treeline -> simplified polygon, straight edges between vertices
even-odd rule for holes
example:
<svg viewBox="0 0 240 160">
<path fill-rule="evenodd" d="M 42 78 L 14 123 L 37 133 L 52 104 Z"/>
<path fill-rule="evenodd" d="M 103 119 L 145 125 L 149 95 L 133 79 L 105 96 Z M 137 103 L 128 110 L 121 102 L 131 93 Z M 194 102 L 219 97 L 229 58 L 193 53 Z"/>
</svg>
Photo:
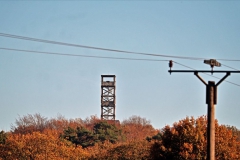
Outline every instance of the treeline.
<svg viewBox="0 0 240 160">
<path fill-rule="evenodd" d="M 11 131 L 7 133 L 3 131 L 0 132 L 0 159 L 3 160 L 48 160 L 79 160 L 83 159 L 98 160 L 112 160 L 116 159 L 125 160 L 133 160 L 144 159 L 148 160 L 161 159 L 165 160 L 174 159 L 178 160 L 191 159 L 206 159 L 206 134 L 207 120 L 205 116 L 201 116 L 196 119 L 192 117 L 188 117 L 175 123 L 171 126 L 166 126 L 160 130 L 154 128 L 151 124 L 149 120 L 138 116 L 133 116 L 119 123 L 112 121 L 103 121 L 95 116 L 84 119 L 67 119 L 62 116 L 49 119 L 38 114 L 29 114 L 16 119 L 15 124 L 11 126 Z M 216 160 L 233 159 L 240 159 L 240 131 L 235 127 L 220 125 L 216 122 Z"/>
</svg>

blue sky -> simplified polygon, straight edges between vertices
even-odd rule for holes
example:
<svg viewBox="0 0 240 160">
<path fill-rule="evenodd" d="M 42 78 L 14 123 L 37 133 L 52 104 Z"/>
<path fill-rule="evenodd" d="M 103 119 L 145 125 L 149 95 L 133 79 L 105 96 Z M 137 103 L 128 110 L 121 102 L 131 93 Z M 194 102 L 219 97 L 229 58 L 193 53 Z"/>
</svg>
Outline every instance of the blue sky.
<svg viewBox="0 0 240 160">
<path fill-rule="evenodd" d="M 221 59 L 240 59 L 240 1 L 235 1 L 0 1 L 0 33 L 11 34 L 54 41 L 98 47 L 148 53 L 181 56 Z M 123 120 L 133 115 L 137 115 L 149 119 L 155 128 L 162 128 L 188 116 L 198 117 L 207 113 L 207 106 L 205 102 L 205 86 L 191 73 L 174 73 L 170 76 L 168 72 L 168 62 L 130 61 L 49 55 L 0 50 L 0 130 L 9 130 L 11 125 L 18 116 L 37 113 L 49 118 L 54 117 L 60 114 L 68 118 L 84 118 L 94 115 L 100 116 L 101 74 L 112 74 L 116 75 L 117 86 L 116 91 L 117 100 L 116 111 L 116 119 Z M 142 58 L 168 60 L 173 59 L 170 58 L 136 55 L 65 46 L 13 39 L 0 36 L 0 48 L 11 48 L 60 53 L 131 58 Z M 240 87 L 224 82 L 218 88 L 218 103 L 216 107 L 216 117 L 220 124 L 228 124 L 240 128 L 239 120 L 240 108 Z M 200 61 L 177 59 L 172 60 L 193 68 L 207 70 L 211 68 Z M 233 74 L 226 79 L 240 85 L 240 74 Z M 219 61 L 223 64 L 240 69 L 239 62 L 225 61 Z M 217 82 L 218 80 L 212 77 L 200 74 L 207 81 L 212 80 Z M 174 63 L 173 69 L 188 69 Z M 214 74 L 214 76 L 223 77 L 225 74 Z M 215 69 L 229 70 L 229 68 L 222 67 Z"/>
</svg>

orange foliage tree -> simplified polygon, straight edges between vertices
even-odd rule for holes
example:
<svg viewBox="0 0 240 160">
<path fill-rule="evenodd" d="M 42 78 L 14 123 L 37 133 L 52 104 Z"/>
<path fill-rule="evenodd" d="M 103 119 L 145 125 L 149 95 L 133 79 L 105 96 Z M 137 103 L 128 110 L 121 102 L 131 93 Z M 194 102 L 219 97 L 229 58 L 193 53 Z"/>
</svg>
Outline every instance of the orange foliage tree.
<svg viewBox="0 0 240 160">
<path fill-rule="evenodd" d="M 240 143 L 238 135 L 235 134 L 234 131 L 223 125 L 220 125 L 220 127 L 217 123 L 215 124 L 216 128 L 216 133 L 215 138 L 216 144 L 215 148 L 216 152 L 216 158 L 217 160 L 228 159 L 240 159 Z"/>
<path fill-rule="evenodd" d="M 150 151 L 151 143 L 145 140 L 146 141 L 133 141 L 118 143 L 114 144 L 108 141 L 106 141 L 103 143 L 98 143 L 94 146 L 86 148 L 86 150 L 90 153 L 91 153 L 90 159 L 105 160 L 119 159 L 126 160 L 133 160 L 137 159 L 146 160 L 151 158 L 150 155 Z"/>
<path fill-rule="evenodd" d="M 151 125 L 149 120 L 146 120 L 146 118 L 143 118 L 139 116 L 131 116 L 131 117 L 123 121 L 121 124 L 123 132 L 125 135 L 127 140 L 130 141 L 140 140 L 144 140 L 148 137 L 150 137 L 154 135 L 158 132 L 156 129 L 154 129 L 152 125 Z"/>
<path fill-rule="evenodd" d="M 188 118 L 188 117 L 176 123 L 174 123 L 172 127 L 168 126 L 165 126 L 160 134 L 161 135 L 159 140 L 155 142 L 151 148 L 151 154 L 153 157 L 153 159 L 206 159 L 206 134 L 207 120 L 205 116 L 203 116 L 196 119 L 192 118 L 194 117 Z M 216 120 L 215 126 L 216 130 L 215 132 L 216 136 L 215 140 L 216 140 L 216 160 L 229 159 L 239 159 L 240 149 L 239 151 L 240 144 L 236 137 L 230 129 L 229 129 L 223 125 L 219 126 Z"/>
<path fill-rule="evenodd" d="M 147 160 L 151 158 L 150 155 L 150 151 L 151 143 L 145 140 L 141 141 L 133 141 L 124 143 L 115 147 L 108 151 L 108 155 L 103 158 L 108 159 L 110 160 L 113 159 L 118 159 L 135 160 L 139 159 L 143 160 Z"/>
<path fill-rule="evenodd" d="M 102 121 L 95 116 L 92 116 L 84 120 L 80 119 L 72 119 L 68 120 L 61 116 L 50 120 L 38 114 L 20 117 L 16 121 L 15 126 L 12 127 L 12 132 L 6 133 L 0 131 L 0 160 L 20 159 L 29 160 L 37 160 L 48 159 L 57 160 L 62 159 L 66 160 L 95 159 L 101 160 L 114 159 L 163 159 L 206 159 L 206 136 L 207 120 L 206 116 L 202 116 L 196 119 L 192 117 L 188 117 L 173 124 L 173 126 L 166 126 L 161 130 L 157 130 L 153 128 L 149 121 L 138 116 L 133 116 L 125 120 L 120 124 L 116 126 L 105 121 Z M 240 159 L 240 140 L 239 138 L 240 132 L 236 127 L 232 127 L 221 125 L 216 121 L 215 125 L 216 141 L 216 160 L 229 159 Z"/>
<path fill-rule="evenodd" d="M 86 158 L 90 155 L 80 147 L 76 147 L 62 140 L 58 137 L 58 133 L 52 130 L 46 130 L 42 133 L 38 132 L 34 132 L 25 134 L 9 134 L 5 144 L 1 145 L 0 147 L 1 153 L 0 158 L 5 159 L 19 159 L 34 160 L 51 159 L 55 160 L 60 159 L 81 159 Z"/>
</svg>

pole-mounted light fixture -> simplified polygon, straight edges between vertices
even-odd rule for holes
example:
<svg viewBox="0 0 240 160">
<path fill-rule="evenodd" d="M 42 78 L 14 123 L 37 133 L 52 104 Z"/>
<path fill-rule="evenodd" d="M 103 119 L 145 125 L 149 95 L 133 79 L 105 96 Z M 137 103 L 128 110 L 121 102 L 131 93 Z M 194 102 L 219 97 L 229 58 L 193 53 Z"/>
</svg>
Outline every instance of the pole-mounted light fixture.
<svg viewBox="0 0 240 160">
<path fill-rule="evenodd" d="M 216 66 L 217 67 L 221 67 L 221 63 L 220 63 L 215 59 L 211 59 L 209 60 L 204 60 L 205 65 L 206 64 L 209 64 L 211 67 L 213 72 L 213 67 Z"/>
</svg>

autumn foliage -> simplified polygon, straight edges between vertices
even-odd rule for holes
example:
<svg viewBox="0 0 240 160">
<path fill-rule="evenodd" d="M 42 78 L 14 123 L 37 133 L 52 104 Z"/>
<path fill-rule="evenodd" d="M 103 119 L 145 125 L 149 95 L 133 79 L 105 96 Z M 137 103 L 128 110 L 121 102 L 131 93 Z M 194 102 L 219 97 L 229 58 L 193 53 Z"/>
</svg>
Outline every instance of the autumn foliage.
<svg viewBox="0 0 240 160">
<path fill-rule="evenodd" d="M 196 119 L 187 117 L 187 118 L 180 121 L 176 123 L 174 123 L 172 127 L 168 126 L 165 126 L 160 134 L 161 140 L 155 141 L 151 148 L 151 154 L 154 159 L 206 159 L 207 135 L 206 136 L 207 118 L 203 116 Z M 217 121 L 215 121 L 215 145 L 216 147 L 215 152 L 217 160 L 234 159 L 240 159 L 240 142 L 235 134 L 233 134 L 232 130 L 223 125 L 219 125 Z"/>
<path fill-rule="evenodd" d="M 75 119 L 67 120 L 62 115 L 56 118 L 48 119 L 38 114 L 28 115 L 18 118 L 13 126 L 11 131 L 7 133 L 3 131 L 0 132 L 0 160 L 40 160 L 44 159 L 59 160 L 79 160 L 83 159 L 110 160 L 118 159 L 125 160 L 133 160 L 144 159 L 148 160 L 161 159 L 165 160 L 172 159 L 182 160 L 186 159 L 206 159 L 206 134 L 207 120 L 204 115 L 196 119 L 192 117 L 188 117 L 179 121 L 170 126 L 166 126 L 160 130 L 154 129 L 150 122 L 144 118 L 137 116 L 133 116 L 125 120 L 119 125 L 115 125 L 106 121 L 102 121 L 95 116 L 92 116 L 84 120 L 80 119 Z M 233 159 L 240 159 L 240 140 L 238 128 L 223 125 L 219 125 L 216 120 L 216 160 Z"/>
</svg>

